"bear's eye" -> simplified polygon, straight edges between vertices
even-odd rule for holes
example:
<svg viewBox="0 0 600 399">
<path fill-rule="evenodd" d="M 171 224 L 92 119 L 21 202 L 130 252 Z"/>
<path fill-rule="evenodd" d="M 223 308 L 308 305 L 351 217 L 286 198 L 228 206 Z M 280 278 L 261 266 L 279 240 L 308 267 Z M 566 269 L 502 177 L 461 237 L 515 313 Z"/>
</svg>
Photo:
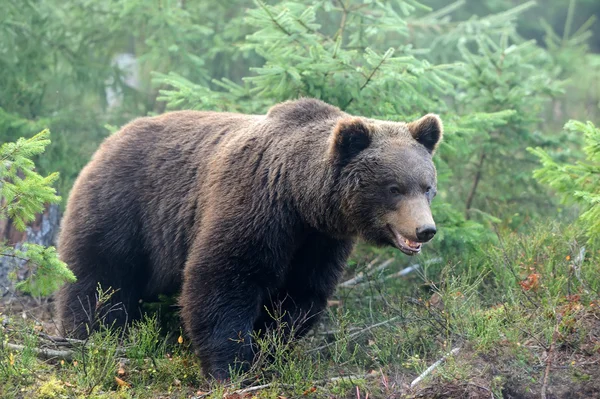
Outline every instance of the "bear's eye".
<svg viewBox="0 0 600 399">
<path fill-rule="evenodd" d="M 428 186 L 426 190 L 425 194 L 430 200 L 434 198 L 432 197 L 435 197 L 436 193 L 435 189 L 433 187 L 429 186 Z"/>
<path fill-rule="evenodd" d="M 401 194 L 401 191 L 399 187 L 397 186 L 392 186 L 390 187 L 389 188 L 389 192 L 394 195 L 398 195 Z"/>
</svg>

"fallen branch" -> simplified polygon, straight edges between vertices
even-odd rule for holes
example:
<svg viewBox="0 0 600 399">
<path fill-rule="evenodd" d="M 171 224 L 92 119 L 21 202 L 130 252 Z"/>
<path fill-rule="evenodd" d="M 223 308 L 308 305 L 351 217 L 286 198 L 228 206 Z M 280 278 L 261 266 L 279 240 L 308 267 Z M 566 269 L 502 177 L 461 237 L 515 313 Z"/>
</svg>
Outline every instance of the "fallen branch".
<svg viewBox="0 0 600 399">
<path fill-rule="evenodd" d="M 387 280 L 393 278 L 399 277 L 403 277 L 411 273 L 420 269 L 422 265 L 418 264 L 414 264 L 414 265 L 409 266 L 395 273 L 385 276 L 380 280 L 382 281 Z M 442 262 L 442 258 L 439 257 L 437 258 L 430 259 L 424 262 L 424 265 L 436 264 Z"/>
<path fill-rule="evenodd" d="M 6 346 L 11 349 L 17 351 L 31 350 L 38 358 L 45 359 L 58 359 L 68 361 L 73 360 L 75 351 L 88 350 L 86 349 L 96 346 L 92 343 L 90 343 L 83 340 L 61 337 L 62 336 L 52 336 L 39 331 L 38 336 L 44 341 L 40 342 L 43 346 L 68 347 L 68 349 L 56 349 L 44 347 L 40 348 L 36 347 L 26 347 L 19 344 L 7 343 Z M 120 356 L 125 356 L 126 352 L 126 348 L 115 348 L 115 355 Z"/>
<path fill-rule="evenodd" d="M 365 283 L 367 278 L 373 276 L 378 272 L 382 271 L 388 267 L 394 260 L 394 258 L 390 258 L 374 269 L 368 273 L 362 272 L 356 276 L 351 279 L 339 284 L 339 287 L 344 288 L 353 287 Z M 390 274 L 382 277 L 377 281 L 383 281 L 392 278 L 405 276 L 421 268 L 421 264 L 413 264 L 395 273 Z M 442 262 L 442 258 L 438 257 L 426 261 L 422 264 L 427 265 L 434 264 Z M 367 265 L 367 270 L 369 267 Z"/>
<path fill-rule="evenodd" d="M 73 351 L 69 350 L 58 350 L 46 348 L 38 348 L 26 347 L 22 345 L 14 344 L 10 343 L 6 343 L 6 347 L 13 350 L 17 351 L 22 352 L 27 349 L 35 353 L 38 358 L 49 359 L 58 359 L 67 361 L 71 361 L 73 358 Z"/>
<path fill-rule="evenodd" d="M 460 351 L 460 347 L 458 347 L 453 349 L 448 353 L 429 367 L 420 375 L 414 380 L 410 383 L 410 388 L 413 388 L 418 384 L 428 375 L 436 368 L 444 362 L 451 356 L 456 354 Z"/>
<path fill-rule="evenodd" d="M 53 336 L 39 331 L 38 336 L 40 337 L 50 341 L 54 344 L 57 345 L 67 345 L 80 344 L 82 345 L 86 343 L 86 341 L 78 339 L 68 338 L 60 336 Z"/>
<path fill-rule="evenodd" d="M 366 277 L 371 276 L 377 272 L 383 270 L 393 262 L 395 258 L 389 258 L 384 262 L 376 268 L 371 271 L 367 273 L 362 272 L 353 278 L 342 283 L 338 286 L 346 288 L 354 286 L 363 281 Z"/>
</svg>

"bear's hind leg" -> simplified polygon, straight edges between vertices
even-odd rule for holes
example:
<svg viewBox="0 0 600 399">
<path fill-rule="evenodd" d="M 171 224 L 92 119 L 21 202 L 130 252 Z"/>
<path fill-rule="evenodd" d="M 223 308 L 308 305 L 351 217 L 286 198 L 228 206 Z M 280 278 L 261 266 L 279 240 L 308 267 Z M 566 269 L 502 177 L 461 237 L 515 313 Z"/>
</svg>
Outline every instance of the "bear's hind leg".
<svg viewBox="0 0 600 399">
<path fill-rule="evenodd" d="M 85 338 L 93 331 L 98 330 L 101 326 L 112 327 L 122 327 L 133 319 L 139 318 L 138 302 L 142 292 L 142 288 L 145 280 L 141 274 L 135 279 L 134 275 L 140 269 L 129 263 L 120 262 L 115 258 L 110 260 L 104 256 L 86 260 L 77 258 L 67 263 L 76 275 L 77 279 L 75 283 L 65 285 L 58 294 L 57 303 L 59 326 L 63 334 L 77 338 Z"/>
<path fill-rule="evenodd" d="M 96 279 L 90 276 L 81 276 L 75 283 L 66 285 L 62 287 L 57 296 L 57 302 L 56 306 L 58 311 L 59 327 L 62 335 L 82 339 L 88 336 L 96 327 L 94 322 L 97 300 L 97 294 L 96 290 L 97 284 Z"/>
</svg>

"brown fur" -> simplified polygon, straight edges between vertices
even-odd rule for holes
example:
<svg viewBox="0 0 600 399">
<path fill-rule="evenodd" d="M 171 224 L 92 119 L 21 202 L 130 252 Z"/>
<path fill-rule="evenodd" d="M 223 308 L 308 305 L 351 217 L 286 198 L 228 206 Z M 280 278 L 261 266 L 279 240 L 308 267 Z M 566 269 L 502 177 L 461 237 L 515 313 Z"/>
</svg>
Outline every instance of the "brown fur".
<svg viewBox="0 0 600 399">
<path fill-rule="evenodd" d="M 96 285 L 118 289 L 110 304 L 121 303 L 123 310 L 105 311 L 106 321 L 121 324 L 138 316 L 138 300 L 180 292 L 181 314 L 186 330 L 197 349 L 206 373 L 225 378 L 234 358 L 252 361 L 251 331 L 270 327 L 269 309 L 278 306 L 289 325 L 300 320 L 305 321 L 295 332 L 300 336 L 310 328 L 330 297 L 357 235 L 378 245 L 397 245 L 391 227 L 410 240 L 419 241 L 418 227 L 433 224 L 429 204 L 435 192 L 435 169 L 430 159 L 442 134 L 439 118 L 429 115 L 410 125 L 351 116 L 318 100 L 304 99 L 275 105 L 265 116 L 209 112 L 182 111 L 135 120 L 105 141 L 77 179 L 70 196 L 59 242 L 59 253 L 78 277 L 77 283 L 63 287 L 57 305 L 63 329 L 79 337 L 95 326 L 93 312 L 99 308 L 95 296 Z"/>
</svg>

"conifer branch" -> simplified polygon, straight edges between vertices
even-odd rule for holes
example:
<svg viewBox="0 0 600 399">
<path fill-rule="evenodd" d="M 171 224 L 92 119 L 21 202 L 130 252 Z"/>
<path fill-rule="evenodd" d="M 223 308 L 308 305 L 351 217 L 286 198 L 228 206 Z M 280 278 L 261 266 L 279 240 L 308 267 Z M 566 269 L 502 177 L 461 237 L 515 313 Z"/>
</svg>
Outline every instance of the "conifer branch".
<svg viewBox="0 0 600 399">
<path fill-rule="evenodd" d="M 338 40 L 338 38 L 343 41 L 343 35 L 345 28 L 348 15 L 348 10 L 346 6 L 343 1 L 344 0 L 337 0 L 337 1 L 340 5 L 343 11 L 341 19 L 340 26 L 334 37 L 334 40 Z"/>
<path fill-rule="evenodd" d="M 292 37 L 292 33 L 287 30 L 284 26 L 282 26 L 279 22 L 273 15 L 268 8 L 268 6 L 261 1 L 256 2 L 267 14 L 271 20 L 277 27 L 278 28 L 288 36 Z"/>
<path fill-rule="evenodd" d="M 369 84 L 376 73 L 387 59 L 392 55 L 392 52 L 388 50 L 383 56 L 382 58 L 378 64 L 371 72 L 364 83 L 363 83 L 359 89 L 359 95 L 365 87 Z M 353 96 L 345 105 L 343 108 L 345 109 L 353 102 L 355 98 Z"/>
</svg>

